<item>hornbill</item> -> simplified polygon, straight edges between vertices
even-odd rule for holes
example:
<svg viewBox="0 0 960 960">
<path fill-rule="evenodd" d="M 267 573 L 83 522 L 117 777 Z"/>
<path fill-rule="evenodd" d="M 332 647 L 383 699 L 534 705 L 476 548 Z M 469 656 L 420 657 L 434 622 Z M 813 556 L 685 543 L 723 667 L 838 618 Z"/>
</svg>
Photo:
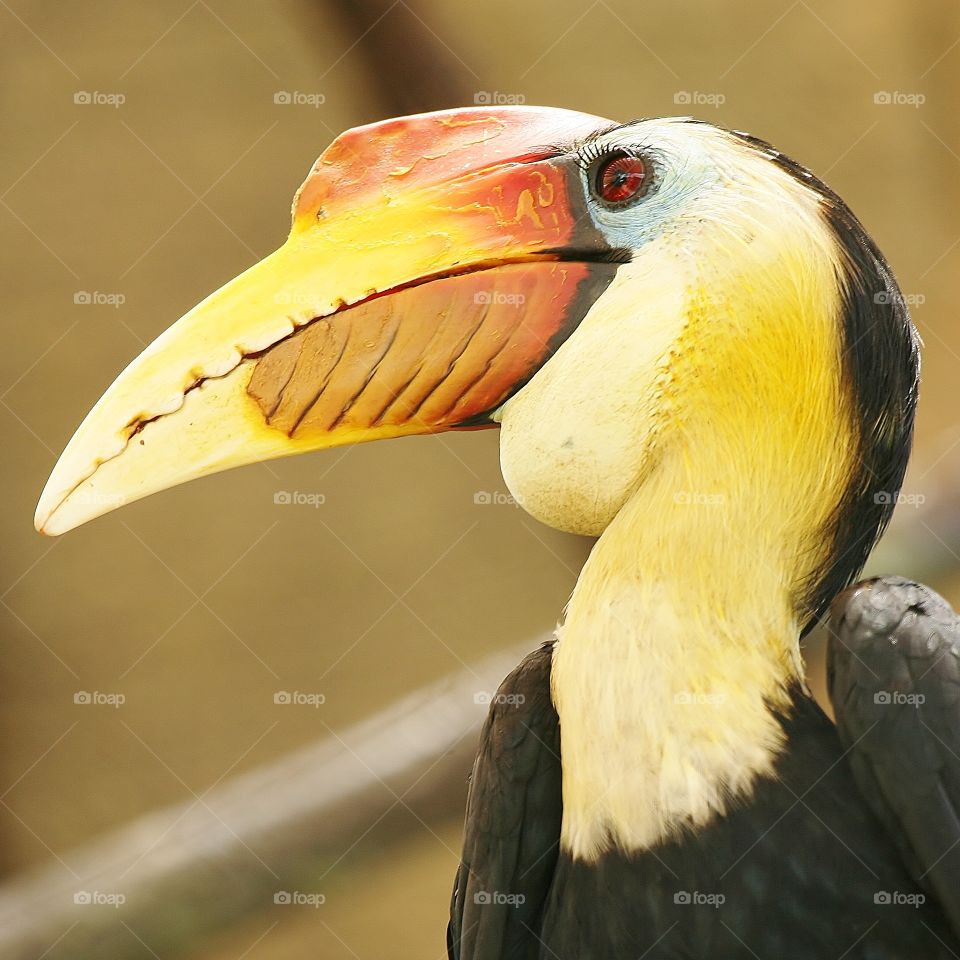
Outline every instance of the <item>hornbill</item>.
<svg viewBox="0 0 960 960">
<path fill-rule="evenodd" d="M 55 535 L 122 504 L 189 479 L 252 461 L 381 438 L 499 425 L 502 475 L 522 508 L 552 527 L 597 537 L 553 640 L 530 655 L 505 681 L 490 708 L 471 780 L 462 863 L 455 881 L 447 943 L 451 958 L 885 958 L 958 956 L 960 947 L 960 627 L 946 603 L 922 586 L 891 577 L 851 586 L 897 501 L 911 442 L 918 378 L 917 338 L 899 289 L 881 253 L 843 201 L 812 173 L 753 136 L 681 117 L 620 123 L 554 108 L 461 109 L 390 120 L 343 133 L 319 158 L 294 199 L 292 232 L 281 248 L 197 305 L 130 364 L 85 419 L 55 467 L 37 508 L 37 528 Z M 830 685 L 838 723 L 829 722 L 805 686 L 799 641 L 833 602 Z"/>
</svg>

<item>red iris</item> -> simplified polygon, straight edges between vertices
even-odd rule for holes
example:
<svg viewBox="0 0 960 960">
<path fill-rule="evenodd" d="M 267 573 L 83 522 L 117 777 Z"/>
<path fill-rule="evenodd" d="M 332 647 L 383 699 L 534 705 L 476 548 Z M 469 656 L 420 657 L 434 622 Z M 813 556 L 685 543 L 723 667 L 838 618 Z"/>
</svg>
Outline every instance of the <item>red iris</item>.
<svg viewBox="0 0 960 960">
<path fill-rule="evenodd" d="M 610 203 L 622 203 L 635 197 L 646 184 L 646 166 L 640 158 L 624 153 L 617 153 L 605 160 L 598 170 L 596 184 L 597 192 L 602 199 Z"/>
</svg>

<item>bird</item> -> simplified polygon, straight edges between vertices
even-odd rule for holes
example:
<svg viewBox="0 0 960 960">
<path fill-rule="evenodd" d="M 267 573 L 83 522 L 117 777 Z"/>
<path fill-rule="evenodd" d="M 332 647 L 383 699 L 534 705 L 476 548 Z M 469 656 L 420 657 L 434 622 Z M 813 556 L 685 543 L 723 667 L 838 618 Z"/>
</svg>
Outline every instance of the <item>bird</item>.
<svg viewBox="0 0 960 960">
<path fill-rule="evenodd" d="M 382 121 L 345 131 L 320 155 L 294 199 L 291 232 L 282 247 L 199 303 L 131 362 L 86 417 L 54 467 L 37 507 L 37 530 L 55 536 L 133 500 L 227 467 L 348 444 L 451 430 L 498 429 L 504 481 L 521 508 L 550 527 L 596 538 L 552 638 L 523 660 L 492 698 L 469 783 L 462 858 L 454 883 L 445 947 L 451 960 L 639 958 L 947 958 L 960 954 L 960 626 L 944 600 L 922 585 L 894 576 L 855 582 L 898 501 L 912 441 L 919 377 L 919 341 L 897 282 L 878 247 L 843 200 L 812 172 L 754 136 L 687 117 L 618 122 L 561 108 L 515 105 L 461 108 Z M 801 657 L 801 641 L 827 616 L 832 721 L 810 694 Z"/>
</svg>

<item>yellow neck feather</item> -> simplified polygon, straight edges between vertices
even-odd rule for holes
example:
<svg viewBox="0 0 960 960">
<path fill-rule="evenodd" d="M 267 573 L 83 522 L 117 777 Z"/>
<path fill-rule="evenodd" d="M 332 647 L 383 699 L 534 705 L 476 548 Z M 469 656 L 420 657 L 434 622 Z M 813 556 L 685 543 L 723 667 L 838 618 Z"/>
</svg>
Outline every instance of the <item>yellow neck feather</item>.
<svg viewBox="0 0 960 960">
<path fill-rule="evenodd" d="M 590 860 L 612 844 L 630 850 L 648 847 L 688 826 L 702 825 L 724 810 L 731 798 L 748 793 L 757 777 L 771 772 L 781 745 L 782 731 L 773 711 L 787 704 L 786 686 L 802 677 L 797 639 L 803 619 L 804 586 L 830 548 L 829 521 L 853 470 L 852 420 L 840 375 L 836 250 L 813 210 L 810 217 L 752 237 L 751 258 L 720 233 L 716 253 L 697 266 L 698 282 L 688 289 L 682 330 L 662 362 L 656 422 L 652 423 L 643 484 L 631 494 L 596 544 L 573 593 L 554 657 L 553 697 L 560 716 L 564 774 L 563 847 Z"/>
</svg>

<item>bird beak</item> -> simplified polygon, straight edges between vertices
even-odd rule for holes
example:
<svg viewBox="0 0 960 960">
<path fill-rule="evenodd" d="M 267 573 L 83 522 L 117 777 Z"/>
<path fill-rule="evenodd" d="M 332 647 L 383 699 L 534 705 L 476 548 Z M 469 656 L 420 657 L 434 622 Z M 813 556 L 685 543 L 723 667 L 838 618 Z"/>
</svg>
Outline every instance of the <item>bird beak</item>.
<svg viewBox="0 0 960 960">
<path fill-rule="evenodd" d="M 446 111 L 387 121 L 345 132 L 321 155 L 294 200 L 292 233 L 282 247 L 199 303 L 157 339 L 121 373 L 80 426 L 56 465 L 38 504 L 35 522 L 39 531 L 53 536 L 153 492 L 230 467 L 317 449 L 392 437 L 487 425 L 489 415 L 535 373 L 575 326 L 615 267 L 598 261 L 605 249 L 587 214 L 575 165 L 560 149 L 537 144 L 570 144 L 608 122 L 599 118 L 555 109 L 519 107 Z"/>
</svg>

